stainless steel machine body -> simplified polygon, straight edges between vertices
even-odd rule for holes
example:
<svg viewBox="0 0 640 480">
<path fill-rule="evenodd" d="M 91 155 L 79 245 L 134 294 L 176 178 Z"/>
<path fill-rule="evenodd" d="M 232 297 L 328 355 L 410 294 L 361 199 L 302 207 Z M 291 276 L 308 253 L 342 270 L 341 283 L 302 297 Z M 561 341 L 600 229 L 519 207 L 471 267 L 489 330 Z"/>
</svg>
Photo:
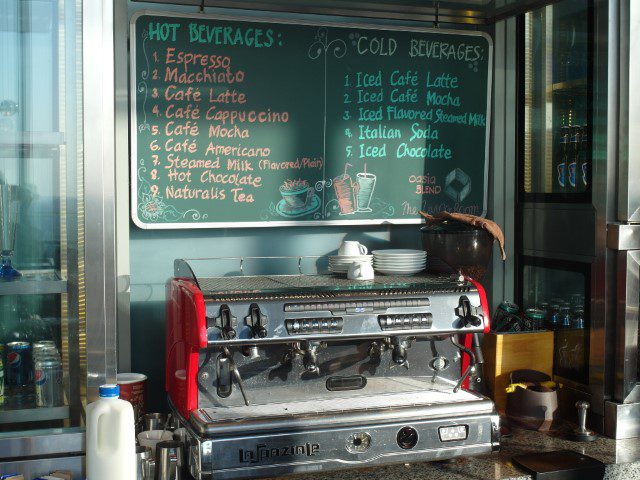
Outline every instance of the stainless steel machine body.
<svg viewBox="0 0 640 480">
<path fill-rule="evenodd" d="M 279 275 L 237 277 L 189 278 L 203 294 L 206 316 L 206 347 L 197 350 L 198 367 L 192 375 L 197 387 L 197 408 L 186 408 L 180 388 L 168 388 L 172 406 L 188 433 L 188 464 L 194 478 L 245 478 L 394 463 L 444 459 L 493 452 L 499 445 L 498 417 L 491 401 L 465 388 L 469 377 L 475 379 L 476 354 L 465 337 L 485 330 L 484 294 L 470 281 L 432 276 L 408 277 L 377 277 L 373 282 L 355 282 L 330 276 Z M 189 266 L 176 261 L 176 282 L 184 281 Z M 181 374 L 168 357 L 168 375 Z M 170 315 L 170 329 L 177 328 Z"/>
</svg>

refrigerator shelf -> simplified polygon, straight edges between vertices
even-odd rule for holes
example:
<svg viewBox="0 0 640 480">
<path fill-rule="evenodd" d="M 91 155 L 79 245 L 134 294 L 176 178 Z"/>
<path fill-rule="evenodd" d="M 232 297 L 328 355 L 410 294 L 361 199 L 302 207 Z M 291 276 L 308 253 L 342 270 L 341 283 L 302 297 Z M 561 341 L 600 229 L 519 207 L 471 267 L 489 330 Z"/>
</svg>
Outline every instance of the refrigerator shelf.
<svg viewBox="0 0 640 480">
<path fill-rule="evenodd" d="M 0 424 L 52 421 L 53 420 L 63 420 L 69 418 L 70 413 L 69 406 L 65 406 L 46 408 L 5 409 L 5 407 L 0 406 Z"/>
<path fill-rule="evenodd" d="M 36 158 L 38 157 L 51 158 L 53 154 L 59 150 L 61 146 L 65 145 L 65 140 L 63 132 L 23 132 L 0 133 L 0 158 L 12 158 L 16 157 L 23 158 Z"/>
<path fill-rule="evenodd" d="M 586 93 L 588 85 L 587 78 L 577 78 L 577 79 L 560 82 L 553 83 L 547 86 L 547 92 L 562 93 L 574 93 L 578 92 L 582 90 Z"/>
<path fill-rule="evenodd" d="M 52 269 L 38 269 L 36 270 L 19 270 L 22 274 L 21 278 L 10 281 L 4 281 L 0 280 L 0 296 L 5 295 L 33 295 L 56 294 L 66 293 L 67 289 L 67 280 L 61 276 L 59 271 Z"/>
</svg>

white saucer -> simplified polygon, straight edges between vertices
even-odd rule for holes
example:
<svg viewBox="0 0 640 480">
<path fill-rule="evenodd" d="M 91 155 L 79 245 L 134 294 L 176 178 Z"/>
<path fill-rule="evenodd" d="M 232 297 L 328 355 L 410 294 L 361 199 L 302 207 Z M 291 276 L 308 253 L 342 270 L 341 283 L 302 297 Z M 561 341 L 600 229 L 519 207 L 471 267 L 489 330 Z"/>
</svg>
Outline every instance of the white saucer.
<svg viewBox="0 0 640 480">
<path fill-rule="evenodd" d="M 402 256 L 409 256 L 413 257 L 426 255 L 426 252 L 424 250 L 402 249 L 388 249 L 384 250 L 376 250 L 372 251 L 372 255 L 380 257 L 385 256 L 393 257 Z"/>
<path fill-rule="evenodd" d="M 387 268 L 382 269 L 374 267 L 374 270 L 379 273 L 386 275 L 405 275 L 407 276 L 414 275 L 423 271 L 425 268 L 415 269 L 409 269 L 405 270 L 395 269 L 385 269 Z"/>
</svg>

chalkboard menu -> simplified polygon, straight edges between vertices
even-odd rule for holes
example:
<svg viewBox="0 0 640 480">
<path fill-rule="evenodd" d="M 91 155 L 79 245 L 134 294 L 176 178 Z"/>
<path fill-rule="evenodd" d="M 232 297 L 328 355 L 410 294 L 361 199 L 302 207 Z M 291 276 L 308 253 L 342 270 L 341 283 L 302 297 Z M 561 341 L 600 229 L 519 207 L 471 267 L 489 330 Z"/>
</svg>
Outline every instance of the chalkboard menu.
<svg viewBox="0 0 640 480">
<path fill-rule="evenodd" d="M 437 212 L 443 210 L 485 215 L 487 181 L 490 78 L 492 55 L 492 41 L 483 33 L 357 25 L 308 24 L 299 20 L 260 21 L 239 18 L 142 12 L 132 19 L 131 36 L 132 218 L 141 228 L 177 228 L 333 224 L 419 223 L 418 211 Z"/>
</svg>

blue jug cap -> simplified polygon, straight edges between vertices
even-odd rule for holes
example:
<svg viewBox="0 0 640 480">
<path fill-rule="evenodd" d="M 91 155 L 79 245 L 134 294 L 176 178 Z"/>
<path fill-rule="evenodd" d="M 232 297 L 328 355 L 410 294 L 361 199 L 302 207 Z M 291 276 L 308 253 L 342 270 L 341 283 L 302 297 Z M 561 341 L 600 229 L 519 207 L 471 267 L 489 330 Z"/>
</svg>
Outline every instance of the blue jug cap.
<svg viewBox="0 0 640 480">
<path fill-rule="evenodd" d="M 120 389 L 119 385 L 115 384 L 107 384 L 99 387 L 99 396 L 102 398 L 115 398 L 119 397 Z"/>
</svg>

